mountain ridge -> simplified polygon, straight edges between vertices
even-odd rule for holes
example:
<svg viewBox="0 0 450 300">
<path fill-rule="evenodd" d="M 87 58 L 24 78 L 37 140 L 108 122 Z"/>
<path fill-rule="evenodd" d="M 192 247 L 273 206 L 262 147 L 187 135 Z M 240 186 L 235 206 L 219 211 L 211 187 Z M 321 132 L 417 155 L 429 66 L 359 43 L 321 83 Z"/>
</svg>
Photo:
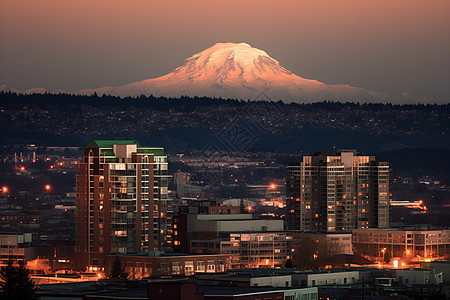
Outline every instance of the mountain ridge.
<svg viewBox="0 0 450 300">
<path fill-rule="evenodd" d="M 391 95 L 345 84 L 329 85 L 313 79 L 302 78 L 280 65 L 278 61 L 269 56 L 265 51 L 252 47 L 246 43 L 216 43 L 215 45 L 187 58 L 183 64 L 167 74 L 156 78 L 147 79 L 115 87 L 107 86 L 91 89 L 85 89 L 67 93 L 83 95 L 89 95 L 95 93 L 124 97 L 131 96 L 149 95 L 169 97 L 194 96 L 205 97 L 218 97 L 232 99 L 253 99 L 263 91 L 273 101 L 283 100 L 287 102 L 306 103 L 319 102 L 325 100 L 368 103 L 368 102 L 401 104 L 422 103 L 447 103 L 449 99 L 437 99 L 428 97 L 414 96 L 404 93 L 398 93 Z M 30 89 L 22 93 L 46 93 L 46 89 Z"/>
</svg>

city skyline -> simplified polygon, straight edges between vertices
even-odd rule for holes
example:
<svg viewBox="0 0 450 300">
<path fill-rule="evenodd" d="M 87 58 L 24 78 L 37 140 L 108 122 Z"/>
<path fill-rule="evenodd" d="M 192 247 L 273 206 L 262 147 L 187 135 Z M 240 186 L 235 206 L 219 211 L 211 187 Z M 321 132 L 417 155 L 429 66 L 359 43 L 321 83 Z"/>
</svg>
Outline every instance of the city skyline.
<svg viewBox="0 0 450 300">
<path fill-rule="evenodd" d="M 224 299 L 273 300 L 375 298 L 448 298 L 450 289 L 450 125 L 450 0 L 316 0 L 173 1 L 121 0 L 0 0 L 0 165 L 0 299 L 55 299 L 79 297 L 86 299 Z"/>
</svg>

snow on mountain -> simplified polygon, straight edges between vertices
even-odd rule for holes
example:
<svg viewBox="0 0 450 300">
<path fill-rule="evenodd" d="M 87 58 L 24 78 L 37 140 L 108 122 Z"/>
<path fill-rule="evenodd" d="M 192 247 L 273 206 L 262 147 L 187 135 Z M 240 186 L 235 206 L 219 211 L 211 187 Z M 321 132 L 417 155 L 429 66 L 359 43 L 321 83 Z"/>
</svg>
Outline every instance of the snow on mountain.
<svg viewBox="0 0 450 300">
<path fill-rule="evenodd" d="M 184 64 L 168 74 L 158 78 L 149 79 L 116 87 L 104 87 L 96 89 L 77 91 L 82 94 L 90 94 L 94 92 L 122 96 L 135 96 L 152 94 L 156 96 L 178 97 L 183 95 L 192 96 L 204 96 L 228 98 L 251 99 L 257 96 L 260 92 L 264 92 L 275 101 L 280 99 L 297 102 L 314 101 L 321 101 L 325 99 L 332 99 L 341 100 L 357 96 L 362 100 L 368 100 L 372 98 L 373 92 L 344 85 L 330 86 L 315 80 L 301 78 L 281 66 L 279 62 L 269 56 L 266 52 L 252 47 L 245 43 L 218 43 L 213 46 L 187 59 Z"/>
<path fill-rule="evenodd" d="M 266 52 L 252 47 L 245 43 L 218 43 L 213 46 L 188 58 L 185 63 L 168 74 L 157 78 L 148 79 L 116 87 L 104 87 L 93 89 L 80 90 L 73 93 L 89 95 L 94 93 L 121 96 L 119 97 L 148 95 L 172 97 L 189 96 L 204 96 L 243 99 L 253 99 L 262 92 L 275 101 L 279 100 L 302 103 L 309 102 L 316 102 L 326 100 L 360 102 L 422 103 L 430 102 L 435 103 L 437 99 L 409 95 L 405 93 L 389 95 L 347 85 L 328 85 L 316 80 L 302 78 L 281 66 L 278 61 L 270 57 Z"/>
</svg>

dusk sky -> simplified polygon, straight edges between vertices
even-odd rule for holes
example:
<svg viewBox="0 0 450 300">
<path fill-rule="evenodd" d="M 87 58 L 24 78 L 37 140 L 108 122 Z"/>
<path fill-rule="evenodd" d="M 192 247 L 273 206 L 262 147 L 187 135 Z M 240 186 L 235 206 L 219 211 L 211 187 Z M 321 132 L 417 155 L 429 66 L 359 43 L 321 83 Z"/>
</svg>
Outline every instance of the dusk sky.
<svg viewBox="0 0 450 300">
<path fill-rule="evenodd" d="M 7 84 L 22 90 L 34 87 L 41 87 L 51 90 L 73 90 L 110 85 L 114 86 L 164 75 L 183 63 L 185 59 L 219 42 L 245 42 L 266 52 L 283 66 L 301 77 L 315 79 L 329 84 L 346 83 L 350 85 L 387 93 L 402 92 L 433 97 L 450 98 L 450 0 L 364 0 L 267 1 L 261 0 L 205 1 L 91 0 L 0 0 L 0 84 Z"/>
</svg>

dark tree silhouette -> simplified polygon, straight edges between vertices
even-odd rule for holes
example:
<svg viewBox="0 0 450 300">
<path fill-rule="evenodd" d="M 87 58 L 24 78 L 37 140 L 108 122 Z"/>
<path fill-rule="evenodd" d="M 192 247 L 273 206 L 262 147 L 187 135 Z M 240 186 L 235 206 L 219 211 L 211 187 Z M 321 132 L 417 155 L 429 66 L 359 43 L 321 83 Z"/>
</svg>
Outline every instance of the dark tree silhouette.
<svg viewBox="0 0 450 300">
<path fill-rule="evenodd" d="M 37 299 L 36 288 L 29 274 L 29 271 L 21 264 L 18 266 L 13 266 L 13 262 L 10 260 L 7 265 L 0 269 L 0 299 L 3 300 L 9 299 L 26 300 L 30 300 Z"/>
<path fill-rule="evenodd" d="M 286 268 L 293 268 L 293 264 L 291 259 L 287 259 L 285 265 Z"/>
<path fill-rule="evenodd" d="M 111 272 L 108 278 L 111 279 L 127 279 L 128 277 L 128 273 L 126 273 L 118 257 L 117 256 L 112 266 Z"/>
</svg>

